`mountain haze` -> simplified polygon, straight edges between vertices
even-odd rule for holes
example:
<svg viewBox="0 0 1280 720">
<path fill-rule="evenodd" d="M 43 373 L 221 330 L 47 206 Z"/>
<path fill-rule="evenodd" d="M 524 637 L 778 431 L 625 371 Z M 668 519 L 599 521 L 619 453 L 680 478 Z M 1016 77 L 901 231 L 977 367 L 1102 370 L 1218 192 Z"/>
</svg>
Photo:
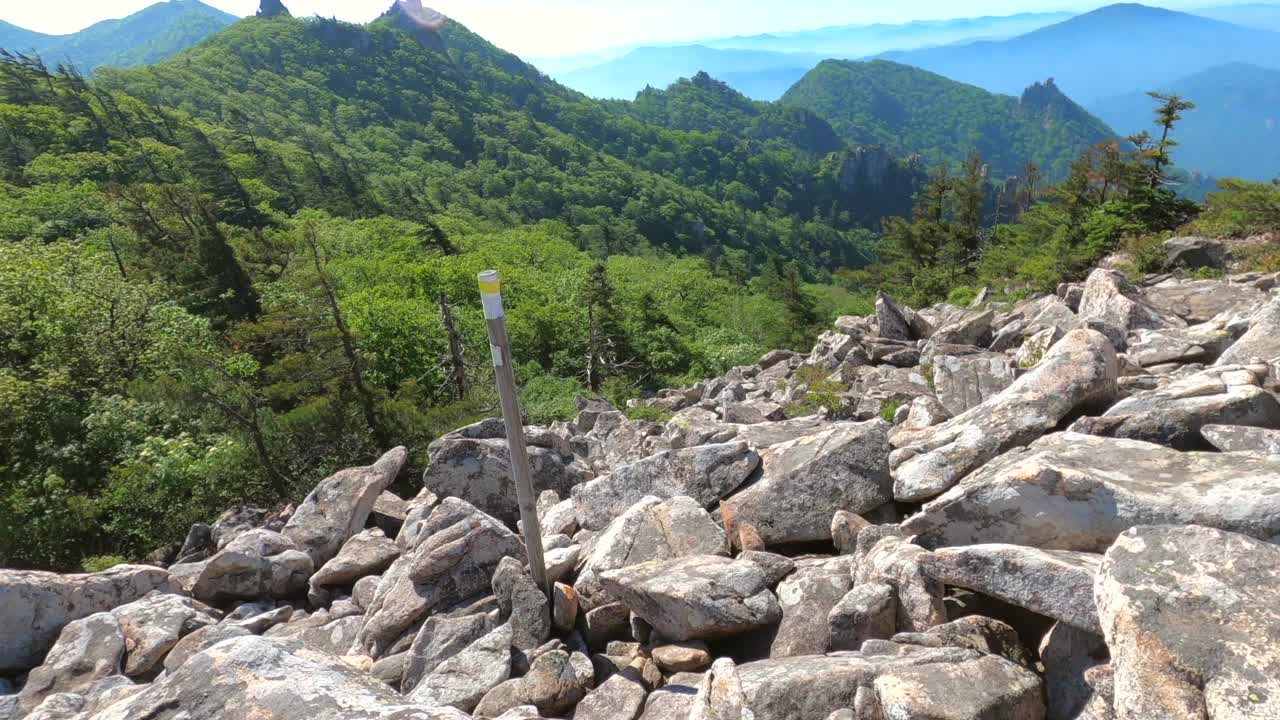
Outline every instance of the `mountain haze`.
<svg viewBox="0 0 1280 720">
<path fill-rule="evenodd" d="M 1099 99 L 1136 90 L 1159 87 L 1212 66 L 1238 62 L 1280 69 L 1280 33 L 1249 28 L 1193 15 L 1134 4 L 1116 4 L 1001 42 L 987 42 L 882 54 L 883 58 L 929 70 L 994 92 L 1013 94 L 1037 80 L 1053 77 L 1065 93 L 1086 105 Z"/>
<path fill-rule="evenodd" d="M 76 33 L 65 35 L 49 35 L 29 31 L 0 21 L 0 47 L 12 51 L 37 53 L 50 65 L 69 61 L 86 73 L 101 66 L 130 67 L 159 62 L 195 44 L 235 22 L 238 18 L 196 0 L 169 0 L 152 5 L 123 19 L 102 21 Z"/>
<path fill-rule="evenodd" d="M 688 78 L 702 70 L 714 76 L 785 72 L 801 74 L 826 57 L 815 53 L 798 53 L 740 49 L 718 49 L 697 45 L 669 47 L 654 46 L 638 48 L 608 62 L 559 74 L 556 79 L 567 86 L 596 98 L 630 99 L 646 87 L 665 87 L 681 78 Z"/>
</svg>

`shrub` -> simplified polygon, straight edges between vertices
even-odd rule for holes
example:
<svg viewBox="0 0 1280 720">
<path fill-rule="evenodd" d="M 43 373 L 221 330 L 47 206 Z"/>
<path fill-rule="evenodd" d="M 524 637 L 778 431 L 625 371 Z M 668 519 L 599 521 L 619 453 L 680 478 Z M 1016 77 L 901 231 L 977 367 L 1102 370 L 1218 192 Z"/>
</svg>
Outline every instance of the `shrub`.
<svg viewBox="0 0 1280 720">
<path fill-rule="evenodd" d="M 577 413 L 576 400 L 578 396 L 586 394 L 585 388 L 575 379 L 541 375 L 525 383 L 521 393 L 521 409 L 531 423 L 538 424 L 547 424 L 560 420 L 571 420 Z"/>
<path fill-rule="evenodd" d="M 1272 184 L 1233 179 L 1223 179 L 1218 182 L 1219 191 L 1208 194 L 1206 207 L 1199 217 L 1187 227 L 1190 232 L 1214 236 L 1229 236 L 1240 237 L 1280 230 L 1280 187 Z"/>
<path fill-rule="evenodd" d="M 902 402 L 895 400 L 890 400 L 883 405 L 880 412 L 880 417 L 886 422 L 890 424 L 894 423 L 897 412 L 902 406 Z"/>
<path fill-rule="evenodd" d="M 126 558 L 115 555 L 102 555 L 83 558 L 81 562 L 81 568 L 83 572 L 90 573 L 102 572 L 116 566 L 128 563 Z"/>
<path fill-rule="evenodd" d="M 639 406 L 624 409 L 624 413 L 630 420 L 642 420 L 654 422 L 658 424 L 664 424 L 670 421 L 674 415 L 665 409 L 643 405 L 637 405 Z"/>
</svg>

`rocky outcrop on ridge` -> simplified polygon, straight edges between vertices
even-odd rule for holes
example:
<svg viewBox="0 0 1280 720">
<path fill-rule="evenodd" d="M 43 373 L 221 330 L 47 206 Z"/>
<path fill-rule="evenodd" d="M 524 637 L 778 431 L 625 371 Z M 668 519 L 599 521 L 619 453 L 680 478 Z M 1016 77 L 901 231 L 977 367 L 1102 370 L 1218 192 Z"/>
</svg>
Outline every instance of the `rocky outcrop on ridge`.
<svg viewBox="0 0 1280 720">
<path fill-rule="evenodd" d="M 1096 270 L 1087 281 L 1018 302 L 910 309 L 881 293 L 873 316 L 840 318 L 808 354 L 775 350 L 749 366 L 641 401 L 665 421 L 634 420 L 601 400 L 583 399 L 573 421 L 526 429 L 550 588 L 534 583 L 509 477 L 511 459 L 501 421 L 490 418 L 433 442 L 420 494 L 405 499 L 388 492 L 408 457 L 404 448 L 324 480 L 304 499 L 280 512 L 235 507 L 210 524 L 194 526 L 169 567 L 123 566 L 87 576 L 0 570 L 0 720 L 211 720 L 230 716 L 339 720 L 598 719 L 621 720 L 1079 720 L 1280 717 L 1280 620 L 1275 601 L 1280 569 L 1280 277 L 1253 274 L 1206 281 L 1163 276 L 1136 283 L 1111 270 Z M 1222 247 L 1181 237 L 1165 246 L 1172 264 L 1195 268 L 1223 263 Z"/>
</svg>

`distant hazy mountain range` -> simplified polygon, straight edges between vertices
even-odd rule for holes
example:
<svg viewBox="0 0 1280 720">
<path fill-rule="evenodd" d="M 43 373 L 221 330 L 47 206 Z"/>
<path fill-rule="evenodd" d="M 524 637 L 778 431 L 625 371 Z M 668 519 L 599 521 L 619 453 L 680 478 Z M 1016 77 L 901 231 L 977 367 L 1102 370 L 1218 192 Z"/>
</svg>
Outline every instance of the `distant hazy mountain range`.
<svg viewBox="0 0 1280 720">
<path fill-rule="evenodd" d="M 79 32 L 67 35 L 49 35 L 28 30 L 0 21 L 0 48 L 15 52 L 36 52 L 51 66 L 70 61 L 86 74 L 100 66 L 129 67 L 156 63 L 196 44 L 239 19 L 234 16 L 195 0 L 171 0 L 152 5 L 126 18 L 99 22 Z"/>
<path fill-rule="evenodd" d="M 1035 80 L 1053 77 L 1066 94 L 1086 104 L 1121 93 L 1160 87 L 1210 67 L 1233 62 L 1280 68 L 1280 33 L 1241 26 L 1195 15 L 1132 4 L 1109 6 L 1009 40 L 884 53 L 881 57 L 933 71 L 995 92 L 1014 93 Z"/>
<path fill-rule="evenodd" d="M 1164 92 L 1176 92 L 1197 103 L 1197 107 L 1186 114 L 1176 133 L 1181 146 L 1176 150 L 1179 166 L 1217 177 L 1236 176 L 1262 181 L 1280 176 L 1280 71 L 1250 65 L 1234 64 L 1211 68 L 1160 87 Z M 1150 126 L 1152 102 L 1143 92 L 1133 92 L 1092 103 L 1089 109 L 1117 129 L 1133 129 Z"/>
</svg>

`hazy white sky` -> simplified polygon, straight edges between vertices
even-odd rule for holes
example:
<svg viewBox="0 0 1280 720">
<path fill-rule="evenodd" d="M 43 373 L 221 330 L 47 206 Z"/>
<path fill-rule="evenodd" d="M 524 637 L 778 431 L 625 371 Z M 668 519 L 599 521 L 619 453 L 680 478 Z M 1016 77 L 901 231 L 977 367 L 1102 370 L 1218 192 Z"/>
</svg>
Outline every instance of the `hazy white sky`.
<svg viewBox="0 0 1280 720">
<path fill-rule="evenodd" d="M 1021 11 L 1080 10 L 1107 4 L 1102 0 L 974 0 L 961 4 L 953 0 L 785 0 L 488 0 L 424 0 L 424 4 L 449 15 L 503 48 L 527 56 L 568 54 L 645 42 L 665 42 L 775 31 L 810 29 L 832 25 L 1013 14 Z M 122 17 L 150 5 L 156 0 L 0 0 L 0 19 L 33 30 L 58 34 L 73 32 L 100 20 Z M 355 22 L 367 22 L 389 8 L 393 0 L 283 0 L 294 14 L 332 16 Z M 258 0 L 203 0 L 237 16 L 254 13 Z M 1199 6 L 1224 4 L 1223 0 L 1148 0 L 1147 4 L 1182 9 Z"/>
</svg>

